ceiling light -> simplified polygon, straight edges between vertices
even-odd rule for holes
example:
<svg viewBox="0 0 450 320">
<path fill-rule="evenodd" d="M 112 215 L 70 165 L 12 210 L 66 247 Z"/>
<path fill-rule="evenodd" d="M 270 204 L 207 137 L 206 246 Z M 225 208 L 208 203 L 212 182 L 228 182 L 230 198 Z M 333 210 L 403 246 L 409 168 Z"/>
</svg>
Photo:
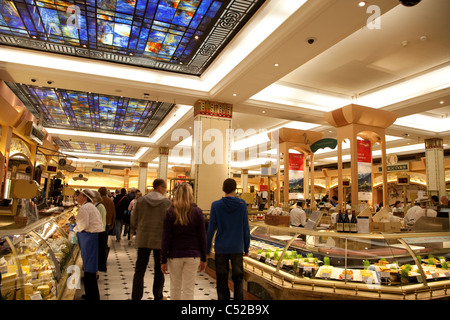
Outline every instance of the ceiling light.
<svg viewBox="0 0 450 320">
<path fill-rule="evenodd" d="M 441 99 L 440 104 L 444 104 L 444 101 L 442 100 Z"/>
<path fill-rule="evenodd" d="M 233 93 L 233 96 L 237 96 L 237 94 L 235 93 Z"/>
<path fill-rule="evenodd" d="M 358 4 L 359 7 L 364 7 L 366 4 L 366 2 L 364 1 L 360 1 Z"/>
<path fill-rule="evenodd" d="M 262 110 L 262 113 L 265 114 L 267 112 L 264 110 Z"/>
<path fill-rule="evenodd" d="M 275 63 L 274 66 L 277 67 L 280 65 L 277 63 Z"/>
</svg>

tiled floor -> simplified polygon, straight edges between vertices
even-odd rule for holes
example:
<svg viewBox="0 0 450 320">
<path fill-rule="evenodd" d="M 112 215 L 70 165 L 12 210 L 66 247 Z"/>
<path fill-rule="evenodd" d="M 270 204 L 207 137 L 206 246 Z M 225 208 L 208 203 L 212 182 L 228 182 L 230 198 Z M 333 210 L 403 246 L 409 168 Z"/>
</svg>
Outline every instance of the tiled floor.
<svg viewBox="0 0 450 320">
<path fill-rule="evenodd" d="M 116 242 L 115 237 L 110 236 L 109 241 L 110 251 L 107 264 L 107 272 L 99 272 L 99 278 L 98 282 L 101 300 L 124 300 L 131 299 L 132 287 L 132 282 L 137 254 L 137 250 L 134 245 L 129 246 L 127 239 L 122 239 L 121 242 Z M 204 272 L 198 273 L 195 286 L 195 300 L 217 300 L 216 285 L 216 280 Z M 144 284 L 144 295 L 142 300 L 153 300 L 152 290 L 154 269 L 152 255 L 149 260 L 148 269 L 145 275 Z M 165 275 L 165 282 L 163 294 L 170 300 L 170 275 Z"/>
</svg>

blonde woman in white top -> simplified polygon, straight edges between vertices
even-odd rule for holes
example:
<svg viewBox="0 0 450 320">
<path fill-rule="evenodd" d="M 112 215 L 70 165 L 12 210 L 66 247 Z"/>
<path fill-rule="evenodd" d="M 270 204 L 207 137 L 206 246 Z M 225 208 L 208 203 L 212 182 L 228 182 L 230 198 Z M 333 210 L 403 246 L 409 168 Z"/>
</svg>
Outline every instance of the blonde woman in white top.
<svg viewBox="0 0 450 320">
<path fill-rule="evenodd" d="M 99 300 L 100 298 L 96 274 L 98 270 L 98 234 L 105 230 L 100 213 L 92 202 L 95 196 L 92 190 L 85 189 L 78 194 L 77 199 L 78 205 L 80 205 L 76 219 L 77 224 L 73 230 L 77 233 L 77 237 L 83 262 L 84 278 L 85 296 L 86 300 Z"/>
</svg>

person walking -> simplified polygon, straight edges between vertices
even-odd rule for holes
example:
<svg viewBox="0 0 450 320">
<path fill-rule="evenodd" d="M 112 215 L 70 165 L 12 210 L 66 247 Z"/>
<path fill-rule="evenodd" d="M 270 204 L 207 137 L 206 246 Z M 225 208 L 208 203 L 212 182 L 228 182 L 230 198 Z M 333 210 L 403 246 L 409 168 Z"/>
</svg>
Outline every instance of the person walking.
<svg viewBox="0 0 450 320">
<path fill-rule="evenodd" d="M 116 195 L 116 196 L 114 200 L 116 215 L 115 224 L 115 228 L 116 242 L 120 242 L 121 239 L 125 216 L 127 213 L 128 208 L 130 199 L 127 197 L 127 193 L 125 188 L 121 188 L 120 194 Z"/>
<path fill-rule="evenodd" d="M 226 194 L 221 199 L 213 202 L 211 206 L 209 226 L 207 232 L 207 255 L 211 252 L 212 241 L 215 233 L 216 233 L 214 246 L 217 283 L 217 290 L 218 300 L 230 300 L 230 294 L 228 286 L 229 263 L 231 260 L 231 270 L 234 287 L 234 300 L 243 300 L 243 278 L 244 274 L 243 265 L 243 256 L 248 254 L 250 242 L 250 236 L 247 207 L 245 201 L 236 197 L 236 180 L 229 178 L 224 181 L 222 190 Z"/>
<path fill-rule="evenodd" d="M 138 198 L 139 198 L 143 195 L 142 194 L 138 188 L 135 193 L 135 196 L 131 201 L 129 205 L 128 210 L 130 214 L 130 218 L 131 220 L 131 215 L 133 211 L 134 205 Z M 133 238 L 135 234 L 135 230 L 130 227 L 132 226 L 130 226 L 128 234 L 128 245 L 131 246 Z"/>
<path fill-rule="evenodd" d="M 103 267 L 103 261 L 106 261 L 106 256 L 105 258 L 107 247 L 107 238 L 108 236 L 106 230 L 106 214 L 107 216 L 106 208 L 103 204 L 101 195 L 98 191 L 92 190 L 94 196 L 93 203 L 97 209 L 100 213 L 102 219 L 103 227 L 103 231 L 98 233 L 98 241 L 99 239 L 98 248 L 98 270 L 106 273 L 106 267 Z"/>
<path fill-rule="evenodd" d="M 98 190 L 101 196 L 102 202 L 106 210 L 105 230 L 105 234 L 101 235 L 100 234 L 101 240 L 99 244 L 99 271 L 106 272 L 107 270 L 107 259 L 109 251 L 108 242 L 108 235 L 110 231 L 114 229 L 115 214 L 116 216 L 114 201 L 108 196 L 108 192 L 106 187 L 100 187 Z M 103 253 L 103 247 L 105 251 Z"/>
<path fill-rule="evenodd" d="M 85 298 L 87 300 L 99 300 L 100 298 L 97 280 L 98 262 L 98 234 L 104 230 L 104 228 L 100 213 L 93 204 L 94 196 L 93 190 L 85 189 L 77 194 L 77 201 L 80 206 L 76 219 L 76 225 L 74 228 L 74 232 L 76 232 L 82 259 L 83 262 Z"/>
<path fill-rule="evenodd" d="M 161 249 L 161 271 L 165 274 L 170 270 L 170 300 L 194 300 L 194 295 L 195 283 L 197 271 L 202 272 L 206 269 L 206 233 L 203 214 L 202 210 L 193 203 L 193 193 L 192 188 L 188 183 L 183 183 L 177 189 L 174 195 L 172 206 L 168 209 L 164 219 Z"/>
<path fill-rule="evenodd" d="M 154 180 L 153 185 L 153 191 L 139 198 L 134 205 L 133 212 L 130 223 L 132 228 L 136 231 L 136 236 L 137 258 L 133 280 L 132 296 L 132 300 L 138 300 L 142 299 L 145 273 L 151 252 L 153 251 L 154 261 L 154 270 L 153 293 L 155 300 L 163 300 L 164 275 L 161 270 L 160 255 L 162 235 L 163 223 L 166 211 L 171 205 L 171 201 L 165 197 L 167 186 L 165 180 L 159 178 Z"/>
</svg>

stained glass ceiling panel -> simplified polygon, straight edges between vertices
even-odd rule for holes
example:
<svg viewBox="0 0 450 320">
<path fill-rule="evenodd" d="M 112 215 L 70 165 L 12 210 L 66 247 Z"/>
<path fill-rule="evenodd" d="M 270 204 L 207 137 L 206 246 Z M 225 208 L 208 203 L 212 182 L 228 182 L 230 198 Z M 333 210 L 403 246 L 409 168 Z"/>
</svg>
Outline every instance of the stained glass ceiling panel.
<svg viewBox="0 0 450 320">
<path fill-rule="evenodd" d="M 0 0 L 0 44 L 22 47 L 147 67 L 151 68 L 195 75 L 200 75 L 261 5 L 265 0 L 38 0 Z"/>
<path fill-rule="evenodd" d="M 6 82 L 6 83 L 16 95 L 33 114 L 38 120 L 42 112 L 43 127 L 97 132 L 138 136 L 149 136 L 174 106 L 174 104 L 131 98 L 105 95 L 89 92 L 83 92 L 54 88 L 50 88 Z"/>
<path fill-rule="evenodd" d="M 99 143 L 94 143 L 79 141 L 72 141 L 56 138 L 55 142 L 59 145 L 62 152 L 77 152 L 86 153 L 111 155 L 122 156 L 134 156 L 139 148 L 135 146 L 111 144 Z"/>
</svg>

